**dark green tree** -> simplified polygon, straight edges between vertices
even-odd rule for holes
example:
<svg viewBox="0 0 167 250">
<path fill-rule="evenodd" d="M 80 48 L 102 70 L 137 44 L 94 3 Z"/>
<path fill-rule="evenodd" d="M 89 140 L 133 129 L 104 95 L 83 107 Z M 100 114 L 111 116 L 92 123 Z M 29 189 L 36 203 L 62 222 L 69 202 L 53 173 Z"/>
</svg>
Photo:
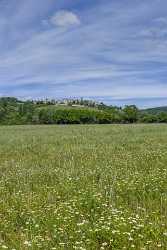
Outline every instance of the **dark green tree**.
<svg viewBox="0 0 167 250">
<path fill-rule="evenodd" d="M 125 106 L 123 110 L 124 114 L 124 118 L 125 122 L 132 123 L 136 122 L 138 118 L 138 112 L 139 112 L 138 108 L 134 105 L 128 105 L 126 106 Z"/>
</svg>

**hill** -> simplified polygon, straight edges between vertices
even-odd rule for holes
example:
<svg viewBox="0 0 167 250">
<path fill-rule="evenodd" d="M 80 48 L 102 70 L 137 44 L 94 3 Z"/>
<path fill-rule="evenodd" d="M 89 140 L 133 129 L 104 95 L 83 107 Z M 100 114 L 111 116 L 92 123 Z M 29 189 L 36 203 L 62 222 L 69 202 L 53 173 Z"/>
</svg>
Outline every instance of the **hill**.
<svg viewBox="0 0 167 250">
<path fill-rule="evenodd" d="M 159 107 L 144 109 L 140 111 L 143 113 L 155 114 L 155 115 L 160 113 L 163 112 L 167 112 L 167 106 L 161 106 L 163 107 Z"/>
<path fill-rule="evenodd" d="M 16 98 L 12 97 L 2 97 L 0 100 L 0 125 L 10 125 L 33 124 L 96 124 L 129 123 L 167 123 L 167 107 L 162 107 L 140 110 L 134 105 L 126 105 L 125 107 L 121 107 L 106 105 L 102 103 L 98 103 L 94 101 L 88 100 L 79 99 L 49 100 L 29 100 L 21 101 Z"/>
</svg>

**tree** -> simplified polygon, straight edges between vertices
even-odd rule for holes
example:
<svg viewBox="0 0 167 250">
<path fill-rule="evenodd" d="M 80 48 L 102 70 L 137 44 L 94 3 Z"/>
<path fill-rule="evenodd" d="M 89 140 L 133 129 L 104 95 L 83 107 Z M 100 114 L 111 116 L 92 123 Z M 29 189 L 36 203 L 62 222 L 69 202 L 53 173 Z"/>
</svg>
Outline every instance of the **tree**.
<svg viewBox="0 0 167 250">
<path fill-rule="evenodd" d="M 140 117 L 140 122 L 147 123 L 152 123 L 157 122 L 157 116 L 152 114 L 145 114 Z"/>
<path fill-rule="evenodd" d="M 134 105 L 129 105 L 125 106 L 124 110 L 123 108 L 125 122 L 132 123 L 136 122 L 138 118 L 138 108 Z"/>
<path fill-rule="evenodd" d="M 163 123 L 167 123 L 167 113 L 166 112 L 162 112 L 160 113 L 159 113 L 158 117 L 157 117 L 159 122 Z"/>
</svg>

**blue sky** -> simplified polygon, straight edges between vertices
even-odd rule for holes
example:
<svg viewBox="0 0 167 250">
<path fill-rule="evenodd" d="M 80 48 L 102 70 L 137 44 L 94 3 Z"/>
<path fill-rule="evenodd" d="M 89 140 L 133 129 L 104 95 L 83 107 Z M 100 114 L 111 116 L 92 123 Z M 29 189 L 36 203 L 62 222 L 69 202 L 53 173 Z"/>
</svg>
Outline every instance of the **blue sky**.
<svg viewBox="0 0 167 250">
<path fill-rule="evenodd" d="M 135 104 L 141 107 L 146 107 L 167 105 L 167 0 L 161 0 L 47 0 L 0 0 L 0 96 L 14 96 L 22 98 L 46 98 L 81 97 L 94 99 L 116 105 Z"/>
</svg>

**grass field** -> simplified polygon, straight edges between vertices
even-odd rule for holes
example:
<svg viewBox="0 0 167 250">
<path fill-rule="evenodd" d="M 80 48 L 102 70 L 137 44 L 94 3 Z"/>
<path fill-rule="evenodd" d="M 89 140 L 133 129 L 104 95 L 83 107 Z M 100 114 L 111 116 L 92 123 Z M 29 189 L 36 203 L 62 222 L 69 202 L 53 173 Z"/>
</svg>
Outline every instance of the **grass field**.
<svg viewBox="0 0 167 250">
<path fill-rule="evenodd" d="M 58 249 L 98 250 L 109 249 L 141 249 L 167 249 L 167 125 L 98 125 L 82 126 L 22 126 L 0 127 L 0 249 L 18 250 L 33 249 L 53 250 Z"/>
</svg>

